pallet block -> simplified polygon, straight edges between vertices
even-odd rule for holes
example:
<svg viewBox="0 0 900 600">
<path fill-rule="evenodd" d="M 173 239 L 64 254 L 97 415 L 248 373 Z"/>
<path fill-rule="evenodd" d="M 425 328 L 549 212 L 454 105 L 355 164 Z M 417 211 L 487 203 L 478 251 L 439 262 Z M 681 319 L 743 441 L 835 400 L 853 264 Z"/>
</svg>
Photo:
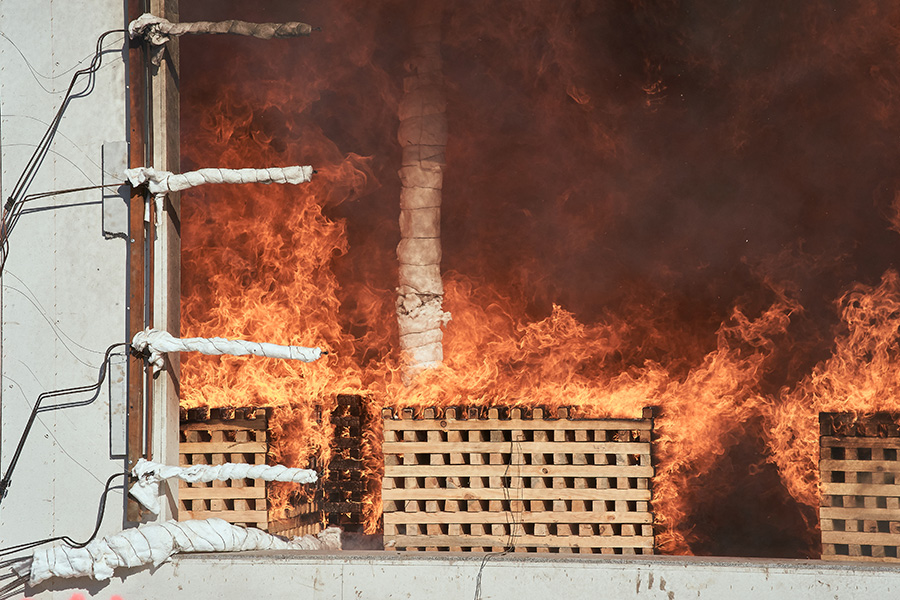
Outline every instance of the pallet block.
<svg viewBox="0 0 900 600">
<path fill-rule="evenodd" d="M 653 518 L 650 507 L 652 417 L 648 412 L 645 419 L 569 420 L 567 410 L 521 409 L 431 408 L 420 411 L 385 409 L 383 413 L 385 474 L 383 479 L 384 537 L 386 546 L 402 550 L 496 551 L 621 554 L 652 554 L 654 547 Z"/>
<path fill-rule="evenodd" d="M 846 413 L 820 413 L 820 471 L 821 491 L 820 524 L 822 540 L 822 558 L 827 560 L 899 562 L 898 549 L 900 545 L 900 462 L 897 455 L 900 450 L 900 414 L 878 413 L 861 417 Z"/>
</svg>

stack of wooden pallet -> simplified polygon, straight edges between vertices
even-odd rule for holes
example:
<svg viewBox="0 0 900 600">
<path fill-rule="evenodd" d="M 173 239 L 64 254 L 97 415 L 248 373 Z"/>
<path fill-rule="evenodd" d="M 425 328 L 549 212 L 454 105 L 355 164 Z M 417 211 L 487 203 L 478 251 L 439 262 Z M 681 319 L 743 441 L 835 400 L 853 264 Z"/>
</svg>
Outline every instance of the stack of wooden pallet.
<svg viewBox="0 0 900 600">
<path fill-rule="evenodd" d="M 280 517 L 270 517 L 267 530 L 270 533 L 279 535 L 289 538 L 306 535 L 313 535 L 321 531 L 324 527 L 321 494 L 321 488 L 317 488 L 312 498 L 303 497 L 299 498 L 290 506 L 280 513 Z"/>
<path fill-rule="evenodd" d="M 265 464 L 268 447 L 267 410 L 263 408 L 209 409 L 190 409 L 183 416 L 181 426 L 180 465 L 238 463 Z M 267 529 L 268 517 L 265 482 L 261 480 L 234 480 L 192 483 L 181 482 L 179 492 L 179 520 L 198 519 L 217 517 L 232 523 Z"/>
<path fill-rule="evenodd" d="M 295 506 L 270 521 L 267 503 L 267 484 L 264 480 L 245 479 L 194 483 L 180 482 L 178 519 L 182 521 L 191 519 L 220 518 L 234 524 L 255 527 L 289 537 L 316 533 L 323 528 L 323 516 L 320 491 L 312 498 L 299 498 Z M 266 408 L 248 407 L 244 408 L 199 408 L 182 410 L 179 453 L 180 465 L 237 463 L 266 464 L 269 447 L 268 422 L 271 411 Z"/>
<path fill-rule="evenodd" d="M 820 466 L 821 496 L 820 519 L 822 542 L 822 558 L 833 560 L 856 560 L 897 561 L 900 544 L 900 462 L 897 455 L 900 450 L 900 414 L 877 413 L 863 417 L 846 413 L 820 413 Z"/>
<path fill-rule="evenodd" d="M 364 415 L 363 398 L 358 395 L 338 395 L 335 407 L 331 414 L 331 422 L 334 427 L 334 433 L 331 459 L 328 465 L 328 476 L 324 484 L 324 508 L 328 524 L 339 526 L 345 531 L 359 532 L 363 531 L 363 497 L 366 490 L 366 483 L 363 475 L 362 446 L 362 436 L 364 425 Z"/>
<path fill-rule="evenodd" d="M 652 418 L 648 412 L 643 420 L 569 420 L 567 410 L 450 408 L 417 410 L 383 410 L 385 472 L 383 482 L 385 546 L 409 550 L 569 552 L 613 554 L 653 554 L 654 540 L 650 499 Z"/>
</svg>

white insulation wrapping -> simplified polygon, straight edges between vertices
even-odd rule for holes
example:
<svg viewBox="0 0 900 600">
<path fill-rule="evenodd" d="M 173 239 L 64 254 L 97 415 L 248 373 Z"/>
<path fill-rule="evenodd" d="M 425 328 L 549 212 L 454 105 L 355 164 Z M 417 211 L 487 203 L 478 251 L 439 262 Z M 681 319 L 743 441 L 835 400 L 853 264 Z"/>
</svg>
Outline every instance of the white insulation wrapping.
<svg viewBox="0 0 900 600">
<path fill-rule="evenodd" d="M 174 36 L 180 36 L 186 34 L 234 34 L 254 37 L 262 39 L 285 38 L 311 35 L 313 29 L 310 25 L 298 22 L 272 23 L 254 23 L 236 20 L 228 20 L 216 22 L 203 21 L 186 23 L 173 23 L 164 18 L 146 13 L 130 23 L 128 29 L 131 38 L 144 37 L 155 49 L 152 56 L 153 65 L 161 64 L 163 46 Z"/>
<path fill-rule="evenodd" d="M 266 184 L 275 183 L 297 185 L 311 181 L 314 170 L 312 166 L 290 166 L 259 169 L 253 168 L 236 169 L 206 168 L 179 174 L 150 167 L 142 167 L 124 170 L 125 176 L 133 188 L 146 184 L 154 199 L 157 221 L 159 222 L 160 201 L 167 194 L 206 184 L 237 184 L 260 183 Z"/>
<path fill-rule="evenodd" d="M 290 166 L 286 167 L 258 169 L 253 168 L 237 169 L 206 168 L 179 174 L 148 167 L 143 167 L 125 170 L 125 175 L 134 188 L 147 183 L 149 191 L 156 196 L 207 184 L 281 183 L 286 184 L 299 184 L 311 181 L 313 170 L 312 166 Z"/>
<path fill-rule="evenodd" d="M 227 463 L 219 465 L 207 465 L 199 464 L 188 467 L 169 466 L 140 458 L 131 471 L 137 480 L 128 493 L 154 514 L 159 514 L 160 481 L 174 477 L 190 483 L 220 481 L 235 479 L 261 479 L 267 481 L 289 482 L 304 484 L 315 483 L 318 479 L 317 473 L 313 470 L 286 467 L 282 465 L 254 465 L 239 463 Z"/>
<path fill-rule="evenodd" d="M 164 354 L 172 352 L 198 352 L 209 355 L 232 355 L 236 356 L 251 355 L 308 362 L 314 362 L 323 355 L 323 351 L 317 347 L 313 348 L 297 346 L 290 346 L 241 340 L 231 340 L 223 338 L 176 338 L 167 332 L 149 328 L 135 334 L 131 346 L 138 352 L 149 351 L 149 361 L 157 371 L 164 368 Z"/>
<path fill-rule="evenodd" d="M 258 529 L 235 526 L 223 520 L 214 518 L 205 520 L 171 521 L 160 523 L 147 523 L 92 542 L 82 549 L 59 543 L 36 550 L 30 560 L 25 560 L 12 567 L 21 576 L 29 575 L 29 583 L 33 585 L 54 577 L 66 578 L 87 576 L 97 580 L 109 580 L 117 567 L 137 567 L 149 564 L 158 566 L 174 554 L 181 552 L 224 552 L 266 550 L 337 550 L 341 548 L 340 528 L 328 528 L 315 536 L 309 535 L 288 540 L 271 535 Z"/>
<path fill-rule="evenodd" d="M 443 359 L 442 328 L 452 316 L 442 308 L 443 294 L 440 266 L 442 255 L 440 233 L 440 210 L 447 135 L 446 101 L 442 68 L 441 41 L 442 2 L 433 1 L 417 3 L 411 30 L 412 54 L 406 62 L 409 74 L 403 81 L 404 94 L 400 102 L 398 140 L 402 149 L 400 216 L 401 240 L 397 248 L 399 282 L 396 306 L 401 349 L 405 362 L 402 374 L 403 382 L 409 385 L 420 371 L 439 366 Z"/>
</svg>

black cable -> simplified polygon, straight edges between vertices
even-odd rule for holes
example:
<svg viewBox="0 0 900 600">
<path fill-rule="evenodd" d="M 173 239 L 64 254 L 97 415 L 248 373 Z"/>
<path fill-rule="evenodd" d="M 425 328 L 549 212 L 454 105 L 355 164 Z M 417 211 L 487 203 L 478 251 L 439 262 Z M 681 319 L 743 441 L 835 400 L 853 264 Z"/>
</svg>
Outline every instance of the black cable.
<svg viewBox="0 0 900 600">
<path fill-rule="evenodd" d="M 6 548 L 0 550 L 0 557 L 34 548 L 41 545 L 57 541 L 61 541 L 74 548 L 84 548 L 94 540 L 99 532 L 105 512 L 108 495 L 112 489 L 111 484 L 114 479 L 121 476 L 127 476 L 127 472 L 111 474 L 106 483 L 100 501 L 97 518 L 94 529 L 89 538 L 83 542 L 76 542 L 67 536 L 59 536 L 22 544 Z M 0 599 L 4 600 L 20 593 L 29 579 L 28 575 L 19 575 L 14 568 L 9 574 L 0 576 L 0 580 L 14 578 L 11 582 L 0 588 Z M 27 559 L 27 557 L 17 557 L 0 561 L 0 569 L 10 567 Z"/>
<path fill-rule="evenodd" d="M 23 211 L 25 203 L 49 197 L 84 191 L 121 186 L 122 183 L 109 184 L 89 186 L 31 194 L 16 202 L 10 196 L 3 208 L 3 216 L 0 225 L 0 272 L 1 274 L 9 252 L 9 238 Z"/>
<path fill-rule="evenodd" d="M 0 230 L 0 254 L 0 272 L 1 274 L 8 252 L 8 239 L 9 231 L 7 227 L 6 214 L 15 210 L 17 205 L 24 201 L 23 197 L 27 189 L 33 181 L 51 144 L 66 109 L 73 98 L 89 94 L 93 88 L 93 76 L 100 68 L 104 51 L 103 44 L 107 36 L 117 33 L 127 33 L 126 29 L 115 29 L 104 32 L 99 36 L 94 53 L 89 66 L 75 72 L 65 94 L 62 103 L 27 163 L 22 173 L 16 182 L 5 206 L 3 224 Z M 76 94 L 72 93 L 79 79 L 84 75 L 89 75 L 87 88 Z"/>
<path fill-rule="evenodd" d="M 97 382 L 93 384 L 50 391 L 40 394 L 34 404 L 30 415 L 11 461 L 3 478 L 0 482 L 0 503 L 5 497 L 10 485 L 13 472 L 35 420 L 39 413 L 67 408 L 71 408 L 89 405 L 99 397 L 99 390 L 106 376 L 110 357 L 114 349 L 121 346 L 128 347 L 129 342 L 112 344 L 106 351 L 103 362 L 101 366 Z M 48 399 L 89 392 L 97 392 L 87 399 L 42 406 L 43 402 Z"/>
<path fill-rule="evenodd" d="M 93 75 L 98 71 L 102 63 L 103 50 L 102 46 L 106 37 L 115 33 L 127 33 L 126 29 L 114 29 L 102 33 L 98 39 L 93 57 L 89 66 L 76 72 L 69 85 L 61 105 L 31 157 L 26 165 L 25 169 L 14 187 L 11 197 L 14 202 L 24 193 L 34 176 L 47 149 L 55 134 L 62 117 L 69 103 L 74 96 L 72 92 L 79 78 L 83 75 Z"/>
<path fill-rule="evenodd" d="M 77 542 L 68 536 L 58 536 L 21 544 L 1 549 L 0 550 L 0 558 L 11 554 L 24 551 L 42 545 L 58 541 L 62 541 L 72 548 L 84 548 L 95 539 L 100 530 L 105 512 L 108 495 L 113 488 L 111 485 L 114 479 L 127 476 L 127 472 L 121 472 L 111 475 L 107 480 L 103 492 L 101 496 L 96 520 L 94 528 L 89 538 L 83 542 Z M 0 561 L 0 568 L 4 568 L 23 559 L 20 557 L 13 559 L 8 559 L 4 561 Z"/>
<path fill-rule="evenodd" d="M 28 576 L 18 576 L 14 581 L 0 589 L 0 600 L 6 600 L 24 593 L 25 585 L 29 578 Z"/>
<path fill-rule="evenodd" d="M 512 505 L 509 487 L 511 484 L 510 467 L 515 466 L 522 467 L 522 463 L 512 464 L 513 457 L 521 453 L 521 440 L 516 440 L 514 434 L 510 435 L 510 457 L 506 464 L 506 468 L 501 479 L 504 498 L 509 509 L 506 513 L 508 532 L 507 543 L 502 552 L 487 553 L 483 558 L 476 576 L 476 584 L 474 596 L 474 600 L 482 600 L 482 576 L 489 559 L 506 555 L 515 550 L 515 540 L 520 534 L 514 533 L 522 523 L 512 515 Z M 524 497 L 520 487 L 517 500 L 522 501 Z M 516 452 L 517 447 L 520 452 Z"/>
</svg>

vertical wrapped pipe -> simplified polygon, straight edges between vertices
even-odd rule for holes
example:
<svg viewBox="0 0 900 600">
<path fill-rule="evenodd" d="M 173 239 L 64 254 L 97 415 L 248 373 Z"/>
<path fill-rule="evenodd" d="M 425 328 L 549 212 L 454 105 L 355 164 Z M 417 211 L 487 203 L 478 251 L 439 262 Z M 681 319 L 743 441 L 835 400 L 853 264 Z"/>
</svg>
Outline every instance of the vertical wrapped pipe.
<svg viewBox="0 0 900 600">
<path fill-rule="evenodd" d="M 400 216 L 401 241 L 398 246 L 399 278 L 397 309 L 401 349 L 404 358 L 403 379 L 408 386 L 421 370 L 438 366 L 443 360 L 441 327 L 451 316 L 442 310 L 443 288 L 441 279 L 440 206 L 447 134 L 446 105 L 443 83 L 441 48 L 441 20 L 443 12 L 442 2 L 418 0 L 415 5 L 412 21 L 412 45 L 410 58 L 405 65 L 409 74 L 403 80 L 404 93 L 399 106 L 399 140 L 402 150 Z"/>
</svg>

